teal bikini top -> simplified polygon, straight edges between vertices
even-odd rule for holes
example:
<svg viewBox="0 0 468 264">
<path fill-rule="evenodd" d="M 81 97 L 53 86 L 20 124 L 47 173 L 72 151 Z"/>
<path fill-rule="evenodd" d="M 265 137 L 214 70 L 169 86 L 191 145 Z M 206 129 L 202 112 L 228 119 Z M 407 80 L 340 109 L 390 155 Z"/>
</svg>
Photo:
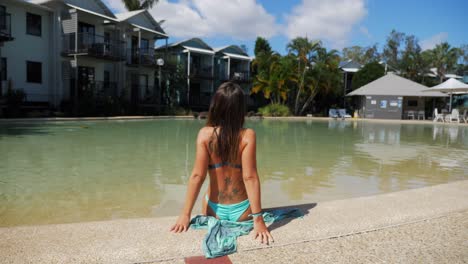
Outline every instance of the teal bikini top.
<svg viewBox="0 0 468 264">
<path fill-rule="evenodd" d="M 208 167 L 208 169 L 214 169 L 219 168 L 224 166 L 228 166 L 238 169 L 242 169 L 242 166 L 240 164 L 236 164 L 227 162 L 221 162 L 219 163 L 213 164 L 209 164 Z"/>
</svg>

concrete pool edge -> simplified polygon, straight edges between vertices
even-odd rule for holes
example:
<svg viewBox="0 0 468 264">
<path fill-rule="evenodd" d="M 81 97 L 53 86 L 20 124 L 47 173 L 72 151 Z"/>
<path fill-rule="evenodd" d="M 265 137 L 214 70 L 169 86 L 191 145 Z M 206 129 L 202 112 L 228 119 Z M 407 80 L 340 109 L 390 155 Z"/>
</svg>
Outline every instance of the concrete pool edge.
<svg viewBox="0 0 468 264">
<path fill-rule="evenodd" d="M 166 232 L 176 217 L 164 217 L 162 218 L 127 219 L 97 222 L 4 228 L 0 228 L 0 235 L 3 239 L 0 243 L 0 249 L 3 259 L 12 263 L 21 263 L 31 261 L 38 263 L 60 262 L 67 263 L 117 263 L 154 262 L 168 260 L 179 260 L 186 256 L 201 255 L 201 241 L 206 231 L 192 231 L 176 235 Z M 324 202 L 318 204 L 301 205 L 306 214 L 304 218 L 279 223 L 273 227 L 272 233 L 276 240 L 274 247 L 288 245 L 302 241 L 313 241 L 361 233 L 440 217 L 468 209 L 468 199 L 465 198 L 468 187 L 468 179 L 439 185 L 384 194 Z M 249 236 L 239 238 L 239 253 L 260 248 Z"/>
<path fill-rule="evenodd" d="M 187 115 L 185 116 L 123 116 L 101 117 L 55 117 L 33 118 L 0 118 L 0 124 L 5 123 L 16 123 L 39 122 L 55 122 L 78 121 L 119 121 L 154 120 L 166 120 L 170 119 L 191 120 L 196 120 L 193 116 Z M 421 125 L 424 124 L 462 126 L 468 126 L 468 123 L 452 123 L 434 122 L 431 120 L 402 120 L 382 119 L 352 118 L 343 120 L 341 119 L 334 119 L 327 117 L 318 117 L 296 116 L 287 116 L 285 117 L 247 117 L 247 120 L 259 120 L 263 119 L 268 120 L 302 121 L 317 121 L 358 122 L 368 122 L 396 124 L 417 124 Z"/>
</svg>

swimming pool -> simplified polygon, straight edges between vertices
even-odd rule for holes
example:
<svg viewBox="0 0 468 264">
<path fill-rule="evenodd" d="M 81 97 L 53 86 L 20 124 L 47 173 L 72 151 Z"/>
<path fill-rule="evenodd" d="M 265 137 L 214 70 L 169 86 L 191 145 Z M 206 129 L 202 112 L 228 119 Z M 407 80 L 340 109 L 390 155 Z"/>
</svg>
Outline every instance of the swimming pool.
<svg viewBox="0 0 468 264">
<path fill-rule="evenodd" d="M 177 215 L 182 207 L 188 177 L 193 165 L 195 140 L 198 129 L 204 125 L 204 121 L 194 120 L 146 120 L 142 121 L 102 121 L 10 123 L 0 123 L 0 226 L 10 226 L 75 222 L 140 217 L 151 217 Z M 249 120 L 245 125 L 257 131 L 258 169 L 262 184 L 263 207 L 306 203 L 376 194 L 449 182 L 468 178 L 468 126 L 433 124 L 407 124 L 357 121 L 287 120 Z"/>
</svg>

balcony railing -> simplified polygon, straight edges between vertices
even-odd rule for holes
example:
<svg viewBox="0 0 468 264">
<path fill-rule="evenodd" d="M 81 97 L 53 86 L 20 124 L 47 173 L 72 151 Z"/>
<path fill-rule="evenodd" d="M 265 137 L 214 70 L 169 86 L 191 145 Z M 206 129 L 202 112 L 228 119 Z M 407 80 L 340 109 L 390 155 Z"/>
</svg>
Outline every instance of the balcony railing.
<svg viewBox="0 0 468 264">
<path fill-rule="evenodd" d="M 159 93 L 154 86 L 135 85 L 131 85 L 132 95 L 132 100 L 134 104 L 160 104 L 162 103 L 162 99 Z"/>
<path fill-rule="evenodd" d="M 79 96 L 79 98 L 85 96 L 89 96 L 93 98 L 98 99 L 110 97 L 118 97 L 117 82 L 95 81 L 82 81 L 78 80 L 78 87 L 77 91 Z M 72 91 L 72 96 L 74 96 L 74 91 Z M 71 82 L 74 83 L 74 79 L 72 79 Z"/>
<path fill-rule="evenodd" d="M 212 66 L 203 67 L 199 67 L 192 65 L 191 64 L 190 71 L 190 77 L 193 78 L 214 79 L 213 78 Z"/>
<path fill-rule="evenodd" d="M 250 82 L 251 80 L 250 72 L 248 71 L 231 71 L 228 77 L 227 73 L 221 74 L 219 79 L 222 81 L 231 81 L 246 82 Z"/>
<path fill-rule="evenodd" d="M 3 12 L 0 12 L 0 41 L 6 41 L 13 40 L 12 36 L 11 35 L 11 14 Z"/>
<path fill-rule="evenodd" d="M 202 93 L 194 94 L 196 93 L 191 93 L 189 102 L 190 106 L 200 107 L 201 106 L 209 106 L 211 100 L 212 94 L 210 93 Z"/>
<path fill-rule="evenodd" d="M 250 72 L 248 71 L 232 71 L 230 74 L 230 80 L 238 81 L 243 82 L 249 82 L 251 80 L 250 77 Z"/>
<path fill-rule="evenodd" d="M 89 33 L 70 33 L 63 35 L 63 42 L 62 53 L 66 55 L 83 54 L 99 58 L 114 60 L 125 60 L 125 43 L 124 41 L 108 39 L 106 37 Z"/>
<path fill-rule="evenodd" d="M 146 48 L 132 48 L 127 50 L 127 63 L 130 65 L 137 65 L 152 66 L 156 65 L 156 62 L 154 54 L 154 49 Z"/>
</svg>

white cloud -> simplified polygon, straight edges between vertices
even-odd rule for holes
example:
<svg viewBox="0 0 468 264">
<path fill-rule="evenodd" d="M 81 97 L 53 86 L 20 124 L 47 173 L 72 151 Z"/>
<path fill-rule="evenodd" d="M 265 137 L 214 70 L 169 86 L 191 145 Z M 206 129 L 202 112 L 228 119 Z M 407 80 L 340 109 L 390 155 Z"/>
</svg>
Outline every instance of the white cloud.
<svg viewBox="0 0 468 264">
<path fill-rule="evenodd" d="M 294 7 L 291 14 L 286 16 L 287 25 L 285 35 L 291 39 L 300 36 L 306 36 L 311 39 L 319 39 L 329 41 L 331 45 L 337 48 L 343 47 L 347 42 L 354 25 L 367 15 L 367 11 L 365 4 L 365 0 L 302 0 L 301 4 Z"/>
<path fill-rule="evenodd" d="M 370 34 L 369 29 L 368 31 L 367 27 L 361 26 L 359 29 L 360 32 L 368 38 L 371 39 L 373 38 L 372 34 Z"/>
<path fill-rule="evenodd" d="M 441 43 L 447 40 L 448 38 L 448 33 L 446 32 L 441 32 L 435 35 L 434 35 L 427 39 L 425 39 L 420 42 L 422 50 L 433 49 L 436 45 Z"/>
<path fill-rule="evenodd" d="M 182 38 L 191 37 L 202 37 L 225 36 L 231 37 L 235 39 L 254 39 L 258 34 L 268 38 L 278 33 L 278 27 L 275 22 L 275 17 L 267 12 L 261 5 L 254 0 L 180 0 L 177 2 L 169 2 L 166 0 L 160 0 L 150 11 L 153 16 L 158 20 L 167 20 L 163 25 L 166 32 L 172 37 Z"/>
<path fill-rule="evenodd" d="M 103 0 L 103 1 L 107 6 L 109 8 L 115 13 L 127 12 L 125 11 L 127 11 L 124 4 L 123 5 L 123 1 L 119 0 Z"/>
</svg>

